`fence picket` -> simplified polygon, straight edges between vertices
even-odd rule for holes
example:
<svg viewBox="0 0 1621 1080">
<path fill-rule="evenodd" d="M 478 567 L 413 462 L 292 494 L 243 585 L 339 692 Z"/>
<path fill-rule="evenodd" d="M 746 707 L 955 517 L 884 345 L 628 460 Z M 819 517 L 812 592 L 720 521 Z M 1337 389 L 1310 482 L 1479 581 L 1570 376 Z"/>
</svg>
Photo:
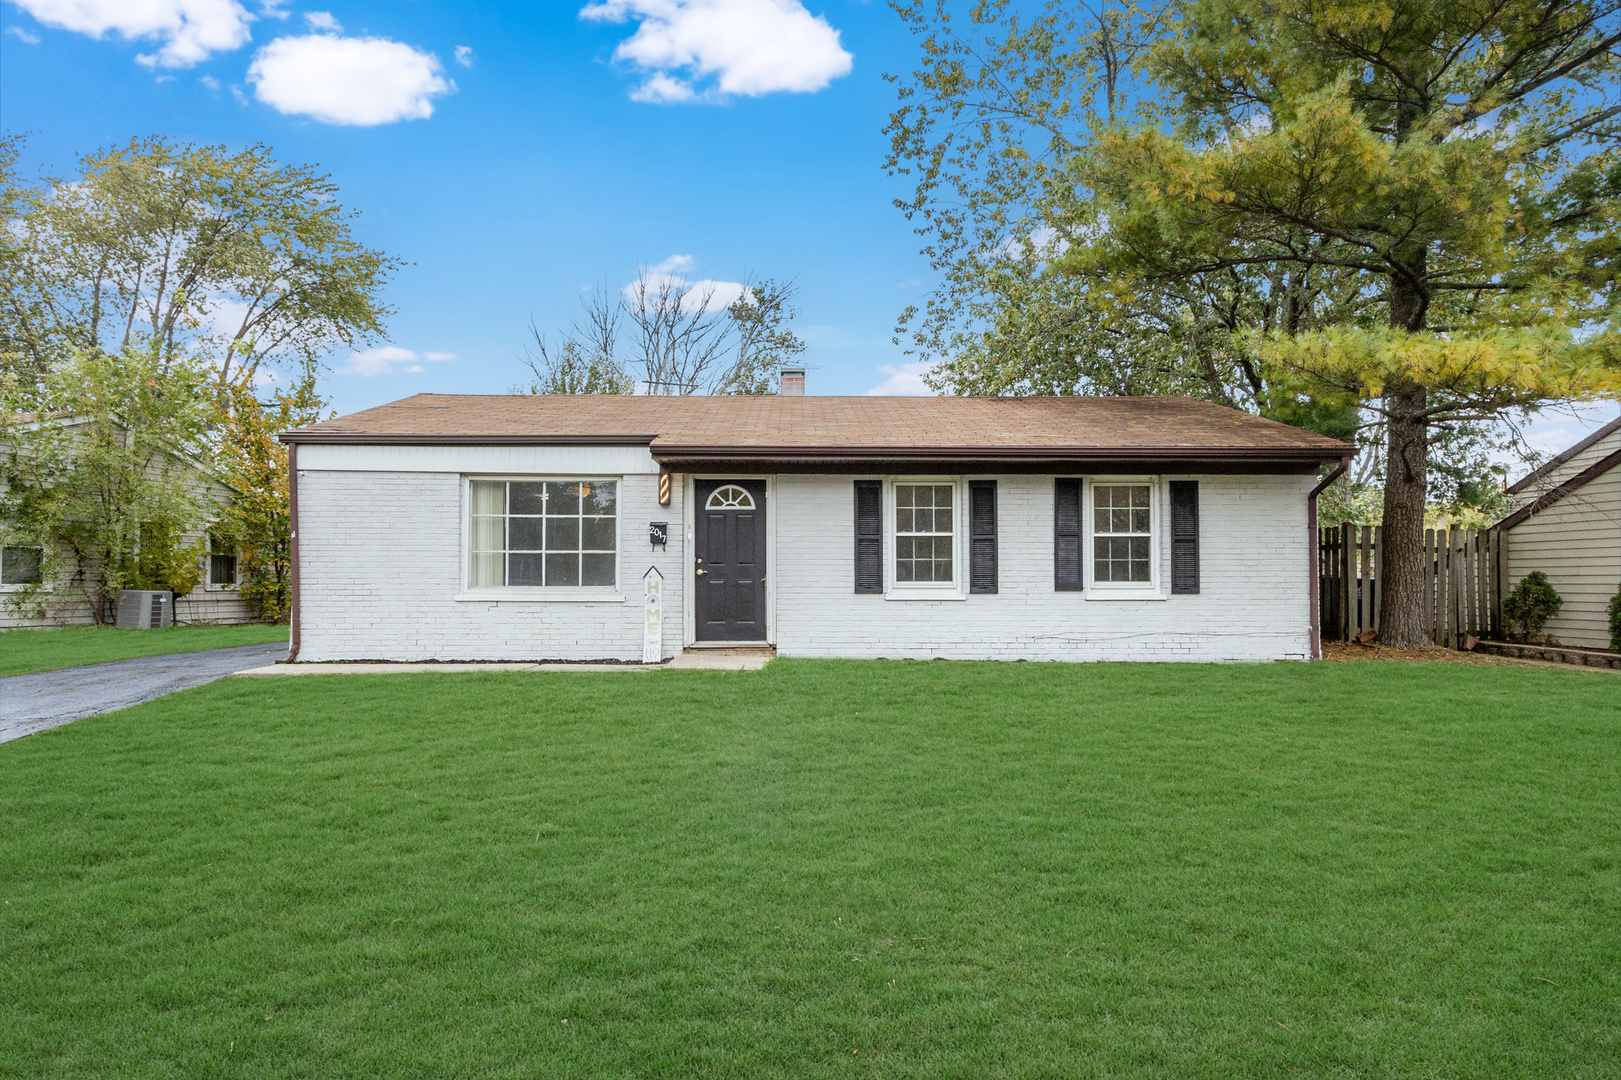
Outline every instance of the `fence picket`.
<svg viewBox="0 0 1621 1080">
<path fill-rule="evenodd" d="M 1475 530 L 1471 529 L 1465 533 L 1465 560 L 1463 568 L 1468 605 L 1464 633 L 1478 636 L 1480 621 L 1481 594 L 1479 569 L 1482 561 L 1479 557 L 1479 543 L 1481 534 Z"/>
<path fill-rule="evenodd" d="M 1372 627 L 1376 634 L 1379 630 L 1382 605 L 1383 527 L 1374 527 L 1373 533 L 1374 563 L 1373 575 L 1374 579 L 1374 602 Z"/>
<path fill-rule="evenodd" d="M 1449 529 L 1446 533 L 1446 579 L 1451 600 L 1446 611 L 1446 648 L 1455 650 L 1464 639 L 1464 553 L 1464 529 Z"/>
<path fill-rule="evenodd" d="M 1355 634 L 1354 630 L 1356 597 L 1354 531 L 1354 527 L 1348 523 L 1341 526 L 1341 536 L 1343 557 L 1342 562 L 1343 572 L 1342 583 L 1344 632 L 1344 640 L 1351 640 Z"/>
</svg>

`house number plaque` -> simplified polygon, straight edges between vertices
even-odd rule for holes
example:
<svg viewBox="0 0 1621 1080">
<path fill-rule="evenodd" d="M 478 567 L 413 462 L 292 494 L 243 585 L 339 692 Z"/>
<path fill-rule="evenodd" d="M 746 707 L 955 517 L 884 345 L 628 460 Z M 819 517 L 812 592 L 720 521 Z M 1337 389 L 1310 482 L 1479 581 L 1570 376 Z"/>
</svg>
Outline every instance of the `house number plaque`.
<svg viewBox="0 0 1621 1080">
<path fill-rule="evenodd" d="M 662 547 L 667 545 L 668 539 L 668 522 L 649 522 L 649 539 L 650 545 Z"/>
</svg>

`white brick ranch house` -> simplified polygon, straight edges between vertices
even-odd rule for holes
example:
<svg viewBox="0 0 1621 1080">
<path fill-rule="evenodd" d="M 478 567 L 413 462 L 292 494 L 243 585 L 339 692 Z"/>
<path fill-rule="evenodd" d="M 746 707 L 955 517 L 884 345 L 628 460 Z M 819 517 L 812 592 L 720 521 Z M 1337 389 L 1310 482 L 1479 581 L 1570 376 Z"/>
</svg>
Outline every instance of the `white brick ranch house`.
<svg viewBox="0 0 1621 1080">
<path fill-rule="evenodd" d="M 293 660 L 643 660 L 643 577 L 655 568 L 663 581 L 662 659 L 718 641 L 768 644 L 784 656 L 1067 660 L 1274 660 L 1315 656 L 1314 515 L 1320 468 L 1353 452 L 1346 443 L 1192 399 L 1114 398 L 463 396 L 425 394 L 283 434 L 291 449 L 296 540 Z"/>
</svg>

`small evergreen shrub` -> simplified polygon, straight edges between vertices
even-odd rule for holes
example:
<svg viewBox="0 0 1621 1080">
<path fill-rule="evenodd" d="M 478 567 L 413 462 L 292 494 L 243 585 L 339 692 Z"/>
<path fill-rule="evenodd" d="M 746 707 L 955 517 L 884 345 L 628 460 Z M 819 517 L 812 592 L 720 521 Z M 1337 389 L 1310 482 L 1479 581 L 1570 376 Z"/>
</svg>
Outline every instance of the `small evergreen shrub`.
<svg viewBox="0 0 1621 1080">
<path fill-rule="evenodd" d="M 1564 602 L 1542 571 L 1534 571 L 1525 577 L 1502 602 L 1503 617 L 1515 639 L 1529 644 L 1539 638 L 1546 623 L 1560 611 Z"/>
<path fill-rule="evenodd" d="M 1610 601 L 1608 607 L 1608 622 L 1610 637 L 1610 649 L 1621 652 L 1621 587 L 1618 587 L 1617 593 Z"/>
</svg>

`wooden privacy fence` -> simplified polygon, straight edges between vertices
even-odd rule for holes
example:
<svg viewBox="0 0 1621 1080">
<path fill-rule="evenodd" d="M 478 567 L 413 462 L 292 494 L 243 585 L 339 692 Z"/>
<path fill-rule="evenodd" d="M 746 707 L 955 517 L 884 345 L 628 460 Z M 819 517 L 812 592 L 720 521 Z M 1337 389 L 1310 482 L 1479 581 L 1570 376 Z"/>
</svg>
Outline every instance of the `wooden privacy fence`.
<svg viewBox="0 0 1621 1080">
<path fill-rule="evenodd" d="M 1501 637 L 1501 609 L 1502 534 L 1496 530 L 1424 530 L 1424 611 L 1431 640 L 1448 648 L 1461 648 L 1466 637 Z M 1377 633 L 1380 625 L 1380 580 L 1383 563 L 1383 527 L 1345 525 L 1321 529 L 1319 539 L 1319 592 L 1322 635 L 1326 640 L 1353 640 L 1367 632 Z"/>
</svg>

